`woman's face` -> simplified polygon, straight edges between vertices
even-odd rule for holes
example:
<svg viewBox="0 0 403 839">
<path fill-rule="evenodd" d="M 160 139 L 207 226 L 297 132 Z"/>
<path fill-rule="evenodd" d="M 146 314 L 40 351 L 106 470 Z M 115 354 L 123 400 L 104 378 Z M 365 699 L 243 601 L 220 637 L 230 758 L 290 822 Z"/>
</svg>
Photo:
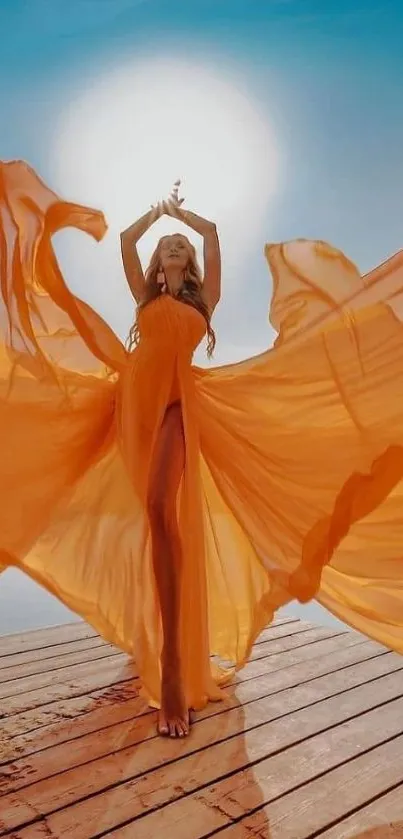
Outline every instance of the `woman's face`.
<svg viewBox="0 0 403 839">
<path fill-rule="evenodd" d="M 189 261 L 190 251 L 186 238 L 179 234 L 173 234 L 175 235 L 166 236 L 161 240 L 160 249 L 160 259 L 162 268 L 164 271 L 171 268 L 177 268 L 183 271 L 187 266 Z"/>
</svg>

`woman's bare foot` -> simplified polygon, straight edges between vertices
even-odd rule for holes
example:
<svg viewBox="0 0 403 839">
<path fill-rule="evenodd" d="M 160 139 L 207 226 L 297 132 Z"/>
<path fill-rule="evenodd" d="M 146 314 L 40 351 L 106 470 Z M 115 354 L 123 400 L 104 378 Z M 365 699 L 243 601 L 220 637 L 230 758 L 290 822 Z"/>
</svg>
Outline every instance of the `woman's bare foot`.
<svg viewBox="0 0 403 839">
<path fill-rule="evenodd" d="M 158 714 L 158 733 L 163 736 L 168 736 L 173 738 L 188 736 L 190 724 L 189 711 L 187 708 L 181 682 L 180 669 L 179 664 L 174 666 L 171 662 L 163 665 L 162 676 L 161 708 Z"/>
</svg>

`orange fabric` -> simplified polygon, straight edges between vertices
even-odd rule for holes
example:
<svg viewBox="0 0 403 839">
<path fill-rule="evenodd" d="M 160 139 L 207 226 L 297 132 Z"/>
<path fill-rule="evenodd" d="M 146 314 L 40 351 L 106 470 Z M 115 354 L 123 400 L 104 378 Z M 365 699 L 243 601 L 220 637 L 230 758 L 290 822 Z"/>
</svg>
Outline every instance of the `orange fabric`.
<svg viewBox="0 0 403 839">
<path fill-rule="evenodd" d="M 106 227 L 101 213 L 60 201 L 23 162 L 0 165 L 0 281 L 1 285 L 0 408 L 1 569 L 15 564 L 89 621 L 103 636 L 135 656 L 146 695 L 157 706 L 160 700 L 161 625 L 152 570 L 146 497 L 152 450 L 167 406 L 174 396 L 181 396 L 187 460 L 177 503 L 184 561 L 180 630 L 187 702 L 201 708 L 209 698 L 218 698 L 225 673 L 210 662 L 212 654 L 242 666 L 255 638 L 279 606 L 295 598 L 305 601 L 315 597 L 346 622 L 403 653 L 403 563 L 401 556 L 403 529 L 403 257 L 401 253 L 364 278 L 342 254 L 323 243 L 300 241 L 266 247 L 274 282 L 271 319 L 279 334 L 275 347 L 247 361 L 205 371 L 191 365 L 192 353 L 204 334 L 204 319 L 193 309 L 165 295 L 144 309 L 140 315 L 141 345 L 130 355 L 102 318 L 67 289 L 52 251 L 51 234 L 72 225 L 100 239 Z"/>
</svg>

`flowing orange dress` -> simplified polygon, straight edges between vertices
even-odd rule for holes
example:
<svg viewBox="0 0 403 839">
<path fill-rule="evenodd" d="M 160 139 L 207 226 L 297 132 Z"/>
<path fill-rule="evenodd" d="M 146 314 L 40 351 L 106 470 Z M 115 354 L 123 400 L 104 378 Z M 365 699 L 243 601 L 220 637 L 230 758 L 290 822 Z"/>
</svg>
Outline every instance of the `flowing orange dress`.
<svg viewBox="0 0 403 839">
<path fill-rule="evenodd" d="M 217 657 L 242 667 L 254 640 L 279 607 L 296 598 L 303 602 L 315 597 L 341 619 L 399 652 L 403 652 L 403 253 L 398 254 L 364 278 L 340 252 L 323 243 L 303 240 L 265 248 L 275 284 L 269 317 L 279 334 L 274 347 L 241 363 L 206 370 L 191 366 L 192 353 L 204 335 L 204 319 L 191 307 L 164 295 L 140 313 L 141 344 L 130 354 L 100 316 L 67 289 L 50 243 L 53 232 L 70 225 L 101 239 L 106 227 L 101 213 L 59 200 L 24 162 L 0 164 L 0 400 L 0 571 L 11 565 L 19 567 L 94 626 L 103 636 L 135 657 L 145 694 L 154 706 L 160 703 L 161 622 L 153 572 L 145 501 L 152 448 L 176 381 L 184 419 L 186 462 L 177 502 L 183 557 L 180 638 L 186 698 L 195 709 L 220 696 L 226 673 L 214 663 Z"/>
</svg>

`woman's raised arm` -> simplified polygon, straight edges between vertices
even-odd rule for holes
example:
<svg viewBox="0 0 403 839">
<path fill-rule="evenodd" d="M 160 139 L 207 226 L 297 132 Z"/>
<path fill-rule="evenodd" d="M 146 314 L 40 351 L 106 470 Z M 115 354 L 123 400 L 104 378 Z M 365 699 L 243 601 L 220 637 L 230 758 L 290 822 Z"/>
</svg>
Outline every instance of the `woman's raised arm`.
<svg viewBox="0 0 403 839">
<path fill-rule="evenodd" d="M 157 219 L 161 217 L 162 211 L 161 205 L 157 205 L 151 209 L 129 227 L 120 234 L 122 260 L 127 281 L 132 294 L 137 303 L 140 303 L 145 291 L 145 279 L 137 249 L 137 242 Z"/>
<path fill-rule="evenodd" d="M 181 221 L 204 238 L 204 269 L 203 296 L 211 314 L 212 314 L 221 296 L 221 258 L 219 241 L 215 223 L 207 220 L 188 210 L 184 210 L 176 200 L 176 196 L 173 193 L 169 201 L 164 203 L 164 208 L 165 212 Z"/>
</svg>

